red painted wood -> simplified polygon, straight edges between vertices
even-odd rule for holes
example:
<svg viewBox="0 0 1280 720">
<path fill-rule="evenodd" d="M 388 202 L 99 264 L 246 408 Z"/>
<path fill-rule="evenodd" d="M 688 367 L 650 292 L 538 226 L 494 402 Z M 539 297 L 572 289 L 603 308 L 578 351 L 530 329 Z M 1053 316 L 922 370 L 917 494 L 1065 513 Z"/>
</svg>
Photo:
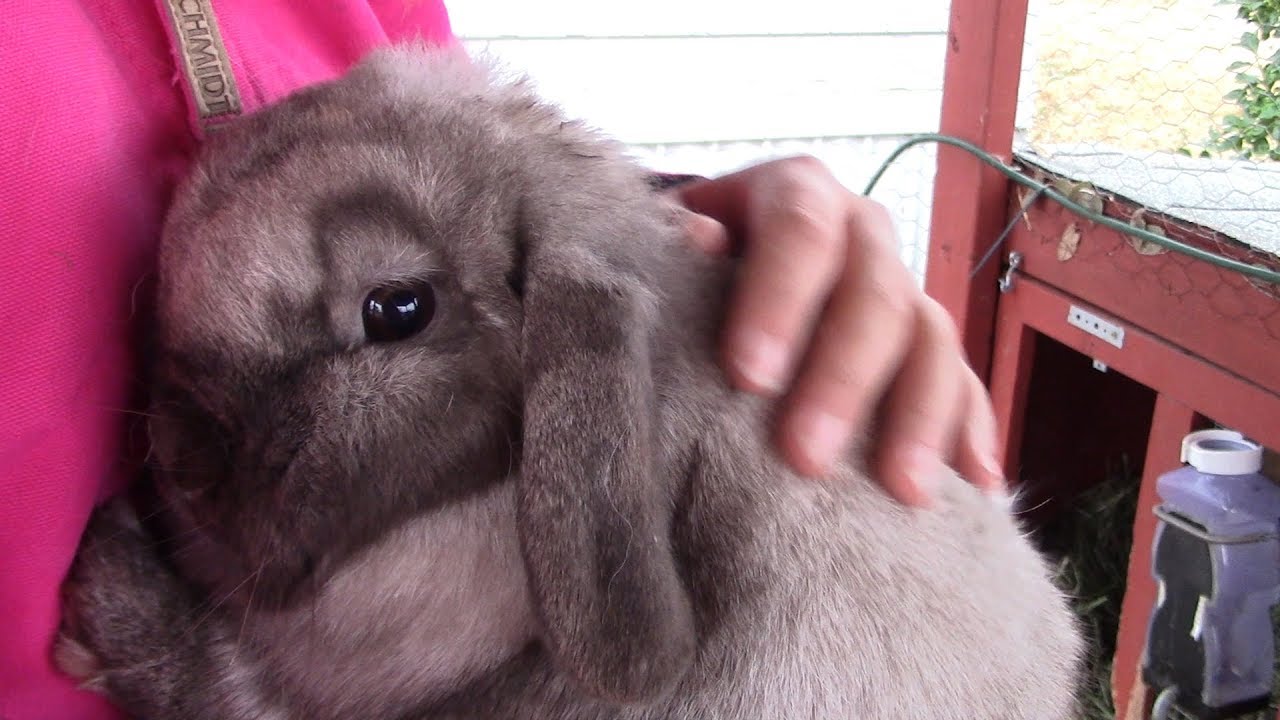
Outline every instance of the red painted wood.
<svg viewBox="0 0 1280 720">
<path fill-rule="evenodd" d="M 969 361 L 980 377 L 987 377 L 992 343 L 999 258 L 995 258 L 974 278 L 969 277 L 979 258 L 999 234 L 1005 222 L 1009 185 L 1005 178 L 964 151 L 947 146 L 939 146 L 932 208 L 930 245 L 925 290 L 947 308 L 960 329 Z M 970 0 L 952 3 L 945 68 L 940 132 L 964 139 L 1006 160 L 1010 158 L 1028 0 Z"/>
<path fill-rule="evenodd" d="M 1024 254 L 1023 272 L 1106 310 L 1176 345 L 1190 349 L 1211 362 L 1235 372 L 1274 393 L 1280 393 L 1280 287 L 1268 287 L 1234 272 L 1173 252 L 1152 256 L 1139 255 L 1119 232 L 1078 219 L 1056 203 L 1040 201 L 1010 236 L 1010 247 Z M 1244 252 L 1232 241 L 1204 241 L 1204 230 L 1165 223 L 1167 235 L 1219 252 L 1226 251 L 1249 262 L 1264 263 L 1264 257 Z M 1082 231 L 1077 252 L 1071 259 L 1062 262 L 1056 255 L 1063 232 L 1074 223 Z M 1136 207 L 1126 202 L 1108 203 L 1107 215 L 1128 218 Z M 1266 262 L 1280 269 L 1280 258 Z"/>
<path fill-rule="evenodd" d="M 1006 477 L 1015 482 L 1018 477 L 1026 404 L 1035 354 L 1035 331 L 1024 324 L 1018 314 L 1018 304 L 1002 303 L 998 312 L 990 385 L 991 397 L 996 416 L 1000 445 L 999 458 Z"/>
<path fill-rule="evenodd" d="M 1122 606 L 1112 677 L 1112 691 L 1116 708 L 1140 707 L 1142 719 L 1146 717 L 1153 699 L 1138 674 L 1151 610 L 1156 599 L 1156 586 L 1151 574 L 1152 546 L 1156 523 L 1153 510 L 1158 501 L 1155 490 L 1157 476 L 1178 467 L 1181 441 L 1186 434 L 1198 428 L 1200 422 L 1194 410 L 1166 394 L 1159 394 L 1152 420 L 1133 527 L 1134 539 L 1129 558 L 1126 589 Z"/>
<path fill-rule="evenodd" d="M 1140 328 L 1120 322 L 1125 328 L 1124 347 L 1117 348 L 1067 323 L 1067 313 L 1072 303 L 1115 321 L 1115 316 L 1030 277 L 1018 277 L 1013 291 L 1004 296 L 1002 303 L 1017 304 L 1017 318 L 1028 325 L 1136 380 L 1193 408 L 1207 417 L 1245 433 L 1268 447 L 1280 448 L 1280 395 L 1219 367 Z"/>
<path fill-rule="evenodd" d="M 1139 467 L 1146 448 L 1147 433 L 1156 393 L 1121 373 L 1100 373 L 1090 367 L 1088 355 L 1050 335 L 1043 335 L 1025 314 L 1024 303 L 1019 302 L 1016 290 L 1000 303 L 990 392 L 997 420 L 997 447 L 1006 478 L 1013 484 L 1026 483 L 1027 521 L 1033 524 L 1052 518 L 1070 506 L 1078 494 L 1119 469 L 1118 464 L 1130 459 Z"/>
</svg>

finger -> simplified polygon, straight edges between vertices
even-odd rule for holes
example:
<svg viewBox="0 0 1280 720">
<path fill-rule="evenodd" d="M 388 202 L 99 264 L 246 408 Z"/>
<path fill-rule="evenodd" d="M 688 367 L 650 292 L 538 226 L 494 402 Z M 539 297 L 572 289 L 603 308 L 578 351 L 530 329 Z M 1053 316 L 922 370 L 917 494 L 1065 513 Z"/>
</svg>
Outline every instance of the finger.
<svg viewBox="0 0 1280 720">
<path fill-rule="evenodd" d="M 755 179 L 765 171 L 771 171 L 773 163 L 765 163 L 717 178 L 699 180 L 677 186 L 670 190 L 683 206 L 694 212 L 714 218 L 724 224 L 732 237 L 741 237 L 746 229 L 746 223 L 742 209 L 748 206 L 753 191 L 752 187 Z"/>
<path fill-rule="evenodd" d="M 747 238 L 727 313 L 724 352 L 730 378 L 741 388 L 760 393 L 777 393 L 787 385 L 798 355 L 807 344 L 815 322 L 840 272 L 848 243 L 845 218 L 848 194 L 816 161 L 794 161 L 759 175 L 746 206 Z"/>
<path fill-rule="evenodd" d="M 851 211 L 849 226 L 852 237 L 844 275 L 833 292 L 788 399 L 780 429 L 782 450 L 794 468 L 807 475 L 822 475 L 846 449 L 852 429 L 868 426 L 872 414 L 910 349 L 916 322 L 915 299 L 919 293 L 907 272 L 882 238 L 893 237 L 891 220 L 874 205 Z"/>
<path fill-rule="evenodd" d="M 692 245 L 705 253 L 715 256 L 723 256 L 728 254 L 731 246 L 730 239 L 727 229 L 722 223 L 711 217 L 695 212 L 683 211 L 682 216 L 686 236 Z"/>
<path fill-rule="evenodd" d="M 963 426 L 953 452 L 953 464 L 958 472 L 976 486 L 991 491 L 1003 491 L 1006 487 L 1004 474 L 996 455 L 997 424 L 988 392 L 976 375 L 966 369 L 966 399 L 965 412 L 962 417 Z"/>
<path fill-rule="evenodd" d="M 952 323 L 940 306 L 930 300 L 918 304 L 919 314 L 913 348 L 885 399 L 884 420 L 877 448 L 877 476 L 889 494 L 909 505 L 928 506 L 933 491 L 946 469 L 944 462 L 957 442 L 962 414 L 967 408 L 968 387 L 959 380 L 958 371 L 965 369 L 955 350 L 959 346 Z"/>
</svg>

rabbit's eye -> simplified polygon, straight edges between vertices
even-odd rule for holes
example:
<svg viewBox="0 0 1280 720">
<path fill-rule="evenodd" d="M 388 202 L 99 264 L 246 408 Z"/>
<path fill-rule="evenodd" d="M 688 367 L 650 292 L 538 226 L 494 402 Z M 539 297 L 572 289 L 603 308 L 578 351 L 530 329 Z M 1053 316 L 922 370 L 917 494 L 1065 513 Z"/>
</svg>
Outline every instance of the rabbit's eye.
<svg viewBox="0 0 1280 720">
<path fill-rule="evenodd" d="M 410 286 L 390 286 L 375 289 L 366 297 L 363 308 L 363 324 L 366 337 L 373 342 L 393 342 L 407 339 L 425 328 L 434 316 L 436 304 L 434 291 L 430 284 L 424 282 Z"/>
</svg>

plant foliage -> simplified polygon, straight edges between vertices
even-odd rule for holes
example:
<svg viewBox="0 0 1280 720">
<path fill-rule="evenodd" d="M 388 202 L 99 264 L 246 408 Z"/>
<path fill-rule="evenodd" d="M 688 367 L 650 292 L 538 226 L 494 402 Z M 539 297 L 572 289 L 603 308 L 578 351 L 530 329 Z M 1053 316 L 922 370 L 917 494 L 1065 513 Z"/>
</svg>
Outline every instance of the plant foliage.
<svg viewBox="0 0 1280 720">
<path fill-rule="evenodd" d="M 1213 132 L 1211 147 L 1217 151 L 1236 152 L 1250 159 L 1280 161 L 1280 48 L 1268 55 L 1269 40 L 1280 39 L 1280 0 L 1225 0 L 1237 7 L 1237 15 L 1251 26 L 1240 38 L 1237 45 L 1251 55 L 1251 59 L 1238 61 L 1229 66 L 1228 70 L 1235 73 L 1237 87 L 1225 96 L 1235 106 L 1234 111 L 1225 117 L 1221 127 Z"/>
</svg>

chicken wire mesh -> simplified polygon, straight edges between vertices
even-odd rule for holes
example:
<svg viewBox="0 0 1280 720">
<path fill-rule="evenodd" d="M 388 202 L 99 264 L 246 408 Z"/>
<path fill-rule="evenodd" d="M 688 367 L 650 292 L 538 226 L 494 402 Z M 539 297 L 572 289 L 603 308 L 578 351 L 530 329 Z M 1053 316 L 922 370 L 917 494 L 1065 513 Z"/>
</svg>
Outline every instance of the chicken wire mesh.
<svg viewBox="0 0 1280 720">
<path fill-rule="evenodd" d="M 1280 103 L 1280 38 L 1269 37 L 1265 16 L 1260 23 L 1241 16 L 1270 3 L 1272 24 L 1280 14 L 1277 0 L 1030 0 L 1025 42 L 1015 152 L 1020 158 L 1071 185 L 1088 185 L 1113 198 L 1126 200 L 1143 209 L 1143 216 L 1130 218 L 1140 228 L 1154 215 L 1172 222 L 1207 249 L 1264 267 L 1280 268 Z M 1133 241 L 1134 253 L 1113 255 L 1112 260 L 1121 273 L 1148 276 L 1164 288 L 1172 309 L 1183 301 L 1207 302 L 1226 319 L 1255 324 L 1260 331 L 1280 340 L 1280 304 L 1243 296 L 1255 292 L 1280 300 L 1280 286 L 1219 268 L 1209 273 L 1187 271 L 1195 258 Z"/>
</svg>

